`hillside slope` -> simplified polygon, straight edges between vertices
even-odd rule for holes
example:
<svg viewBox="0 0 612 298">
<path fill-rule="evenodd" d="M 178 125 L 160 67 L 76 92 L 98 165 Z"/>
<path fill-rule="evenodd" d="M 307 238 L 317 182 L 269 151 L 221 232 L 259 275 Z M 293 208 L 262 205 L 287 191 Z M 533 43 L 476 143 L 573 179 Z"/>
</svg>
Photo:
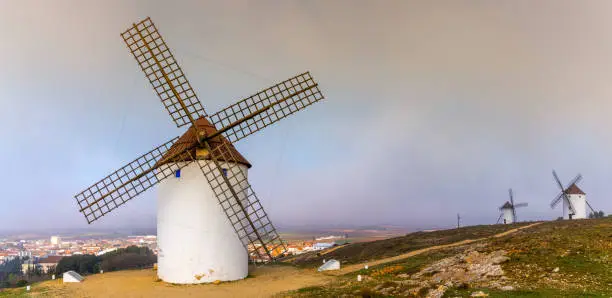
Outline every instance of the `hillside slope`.
<svg viewBox="0 0 612 298">
<path fill-rule="evenodd" d="M 23 288 L 0 292 L 0 297 L 31 296 L 60 297 L 198 297 L 202 296 L 221 297 L 262 297 L 275 296 L 284 297 L 393 296 L 468 297 L 479 290 L 493 297 L 609 297 L 612 293 L 611 265 L 612 241 L 612 218 L 595 220 L 584 220 L 541 223 L 537 225 L 479 226 L 452 230 L 413 234 L 388 240 L 357 244 L 339 248 L 326 255 L 314 255 L 292 260 L 300 266 L 289 264 L 251 268 L 250 277 L 244 280 L 213 285 L 173 285 L 158 281 L 154 270 L 122 271 L 89 276 L 82 284 L 62 284 L 57 280 L 32 285 L 32 293 L 26 294 Z M 338 256 L 345 261 L 341 271 L 321 273 L 315 271 L 320 259 L 331 255 Z M 360 265 L 367 260 L 371 266 L 367 271 Z M 357 274 L 362 275 L 363 281 L 356 282 Z M 400 252 L 405 254 L 398 258 Z"/>
<path fill-rule="evenodd" d="M 330 252 L 326 251 L 320 252 L 312 252 L 289 258 L 285 261 L 301 267 L 306 267 L 319 266 L 324 259 L 336 259 L 341 261 L 343 265 L 358 263 L 396 256 L 417 250 L 429 247 L 453 243 L 468 239 L 476 239 L 487 237 L 529 224 L 528 222 L 505 225 L 485 225 L 462 227 L 458 229 L 441 230 L 428 232 L 419 232 L 411 233 L 401 237 L 396 237 L 388 239 L 350 244 L 334 249 Z"/>
<path fill-rule="evenodd" d="M 473 294 L 491 297 L 610 297 L 612 293 L 612 218 L 546 222 L 503 237 L 494 237 L 466 245 L 436 250 L 351 273 L 338 277 L 333 283 L 323 286 L 310 287 L 282 294 L 281 296 L 317 297 L 322 296 L 399 296 L 422 297 L 469 297 Z M 357 274 L 362 275 L 363 282 L 356 282 Z"/>
</svg>

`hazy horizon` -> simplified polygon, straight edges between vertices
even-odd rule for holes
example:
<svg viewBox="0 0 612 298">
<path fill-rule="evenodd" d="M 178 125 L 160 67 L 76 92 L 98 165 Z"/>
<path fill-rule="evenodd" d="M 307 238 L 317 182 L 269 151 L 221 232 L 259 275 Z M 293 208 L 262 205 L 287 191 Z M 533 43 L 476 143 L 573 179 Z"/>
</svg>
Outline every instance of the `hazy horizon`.
<svg viewBox="0 0 612 298">
<path fill-rule="evenodd" d="M 209 114 L 287 78 L 308 70 L 312 73 L 326 99 L 236 144 L 237 149 L 254 165 L 248 176 L 272 222 L 280 227 L 290 225 L 366 225 L 389 224 L 411 227 L 453 227 L 460 212 L 463 225 L 496 223 L 500 207 L 508 198 L 508 188 L 514 189 L 516 201 L 530 204 L 518 210 L 519 220 L 552 220 L 562 215 L 561 207 L 551 210 L 549 203 L 559 192 L 550 171 L 556 169 L 565 184 L 579 172 L 585 177 L 578 186 L 587 193 L 587 199 L 596 210 L 612 211 L 610 181 L 612 177 L 612 121 L 608 113 L 612 108 L 612 35 L 611 2 L 541 1 L 387 1 L 383 3 L 370 1 L 180 1 L 171 3 L 158 1 L 4 1 L 0 2 L 0 121 L 0 162 L 5 166 L 0 175 L 0 227 L 109 229 L 154 226 L 156 218 L 156 192 L 152 189 L 88 226 L 72 196 L 135 158 L 185 131 L 175 127 L 119 35 L 134 22 L 150 16 L 167 42 Z"/>
<path fill-rule="evenodd" d="M 102 227 L 95 225 L 75 228 L 67 227 L 30 228 L 26 227 L 10 229 L 0 228 L 0 236 L 21 233 L 38 233 L 51 235 L 69 233 L 79 233 L 87 231 L 92 232 L 102 232 L 109 233 L 129 230 L 144 231 L 149 231 L 154 234 L 156 229 L 155 223 L 149 226 L 132 226 L 128 225 L 121 227 Z M 356 229 L 360 230 L 369 229 L 394 228 L 403 229 L 407 231 L 416 231 L 429 229 L 434 227 L 430 226 L 412 227 L 403 225 L 383 224 L 366 225 L 352 224 L 316 224 L 288 225 L 281 223 L 275 226 L 283 233 L 297 231 L 320 230 L 349 229 Z M 456 222 L 454 226 L 438 226 L 437 228 L 443 229 L 456 227 Z"/>
</svg>

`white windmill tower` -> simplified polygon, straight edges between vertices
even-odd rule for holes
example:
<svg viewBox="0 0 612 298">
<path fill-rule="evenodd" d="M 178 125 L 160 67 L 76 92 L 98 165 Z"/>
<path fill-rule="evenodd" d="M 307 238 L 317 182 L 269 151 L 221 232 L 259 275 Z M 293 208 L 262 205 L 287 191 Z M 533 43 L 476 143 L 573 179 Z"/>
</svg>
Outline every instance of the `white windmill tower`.
<svg viewBox="0 0 612 298">
<path fill-rule="evenodd" d="M 188 284 L 241 279 L 247 276 L 249 256 L 254 262 L 268 262 L 285 253 L 286 248 L 264 210 L 247 179 L 250 163 L 233 147 L 234 143 L 322 99 L 318 85 L 307 72 L 291 78 L 240 101 L 212 115 L 207 115 L 194 91 L 149 17 L 122 33 L 122 37 L 177 126 L 191 125 L 180 138 L 175 138 L 141 156 L 75 196 L 80 210 L 90 224 L 146 190 L 159 183 L 157 223 L 158 239 L 158 277 L 167 282 Z"/>
<path fill-rule="evenodd" d="M 587 205 L 593 213 L 593 209 L 586 199 L 586 194 L 576 185 L 582 178 L 581 174 L 579 174 L 564 188 L 556 172 L 553 169 L 553 176 L 561 191 L 550 204 L 551 208 L 555 208 L 558 203 L 563 199 L 563 219 L 582 219 L 587 218 Z"/>
<path fill-rule="evenodd" d="M 509 195 L 510 201 L 506 201 L 504 205 L 502 205 L 499 209 L 501 212 L 500 216 L 498 219 L 497 223 L 499 223 L 503 218 L 503 223 L 506 224 L 510 224 L 516 222 L 517 222 L 516 209 L 517 208 L 524 207 L 528 206 L 528 203 L 521 203 L 515 204 L 513 198 L 513 193 L 512 189 L 509 189 Z"/>
</svg>

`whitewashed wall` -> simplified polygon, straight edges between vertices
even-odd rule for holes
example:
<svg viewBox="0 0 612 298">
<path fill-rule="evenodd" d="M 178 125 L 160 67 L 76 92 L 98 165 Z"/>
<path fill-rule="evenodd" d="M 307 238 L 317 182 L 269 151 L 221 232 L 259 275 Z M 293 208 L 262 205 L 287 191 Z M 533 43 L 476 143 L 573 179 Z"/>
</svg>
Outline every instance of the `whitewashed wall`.
<svg viewBox="0 0 612 298">
<path fill-rule="evenodd" d="M 157 226 L 159 254 L 158 259 L 158 277 L 166 282 L 186 284 L 212 282 L 216 280 L 225 281 L 245 278 L 248 274 L 248 256 L 245 248 L 239 239 L 230 223 L 202 172 L 198 164 L 193 163 L 181 170 L 180 179 L 172 176 L 162 181 L 157 188 L 158 194 L 158 209 Z M 238 165 L 243 175 L 247 175 L 248 168 L 243 165 Z M 200 160 L 199 163 L 211 163 L 211 161 Z M 228 171 L 228 179 L 232 173 Z"/>
<path fill-rule="evenodd" d="M 575 214 L 572 219 L 580 219 L 587 218 L 586 205 L 586 195 L 574 194 L 568 196 L 575 210 Z M 569 219 L 569 206 L 564 198 L 563 201 L 563 219 Z"/>
<path fill-rule="evenodd" d="M 512 209 L 508 208 L 504 208 L 506 209 L 502 209 L 503 216 L 502 219 L 502 224 L 504 219 L 506 224 L 510 224 L 514 222 L 513 214 Z"/>
</svg>

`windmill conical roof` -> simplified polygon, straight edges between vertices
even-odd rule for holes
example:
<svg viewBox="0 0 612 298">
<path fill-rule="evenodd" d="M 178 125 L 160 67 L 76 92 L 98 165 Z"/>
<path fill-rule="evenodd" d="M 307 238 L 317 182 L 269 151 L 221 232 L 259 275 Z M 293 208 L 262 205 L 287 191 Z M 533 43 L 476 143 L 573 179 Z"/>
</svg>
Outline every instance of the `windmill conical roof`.
<svg viewBox="0 0 612 298">
<path fill-rule="evenodd" d="M 576 184 L 572 184 L 571 186 L 566 189 L 566 193 L 569 194 L 574 194 L 585 195 L 585 194 Z"/>
<path fill-rule="evenodd" d="M 512 204 L 508 201 L 506 201 L 505 204 L 500 207 L 500 209 L 511 209 L 513 208 Z"/>
<path fill-rule="evenodd" d="M 159 161 L 164 161 L 156 166 L 163 164 L 179 160 L 182 160 L 179 158 L 170 159 L 166 160 L 167 157 L 171 156 L 180 151 L 182 151 L 198 143 L 196 133 L 192 125 L 171 147 L 167 152 Z M 231 151 L 231 155 L 236 159 L 235 162 L 245 165 L 250 168 L 252 166 L 223 135 L 219 135 L 208 141 L 208 142 L 212 150 L 220 146 L 224 143 L 226 143 Z M 196 124 L 199 130 L 205 132 L 206 135 L 211 135 L 217 132 L 217 130 L 204 116 L 196 120 Z M 208 154 L 205 156 L 198 156 L 197 159 L 210 160 L 210 155 Z M 190 150 L 191 156 L 196 156 L 196 146 Z M 219 160 L 228 161 L 224 159 L 219 157 Z"/>
</svg>

